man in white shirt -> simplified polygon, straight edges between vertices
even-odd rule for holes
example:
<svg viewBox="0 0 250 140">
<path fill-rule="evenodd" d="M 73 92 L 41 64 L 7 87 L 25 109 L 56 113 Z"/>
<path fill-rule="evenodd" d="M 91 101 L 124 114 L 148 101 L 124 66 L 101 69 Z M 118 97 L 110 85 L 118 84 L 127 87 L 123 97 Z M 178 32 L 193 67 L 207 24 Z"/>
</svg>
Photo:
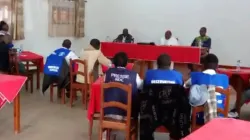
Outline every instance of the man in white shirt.
<svg viewBox="0 0 250 140">
<path fill-rule="evenodd" d="M 69 49 L 71 48 L 71 44 L 72 44 L 70 40 L 69 39 L 65 39 L 62 44 L 62 48 L 70 50 L 69 52 L 65 57 L 66 62 L 69 64 L 70 64 L 70 59 L 74 60 L 80 58 L 71 50 Z"/>
<path fill-rule="evenodd" d="M 177 39 L 178 38 L 173 37 L 171 31 L 169 30 L 165 32 L 165 36 L 161 38 L 160 43 L 160 45 L 164 45 L 171 46 L 179 45 L 179 43 Z"/>
</svg>

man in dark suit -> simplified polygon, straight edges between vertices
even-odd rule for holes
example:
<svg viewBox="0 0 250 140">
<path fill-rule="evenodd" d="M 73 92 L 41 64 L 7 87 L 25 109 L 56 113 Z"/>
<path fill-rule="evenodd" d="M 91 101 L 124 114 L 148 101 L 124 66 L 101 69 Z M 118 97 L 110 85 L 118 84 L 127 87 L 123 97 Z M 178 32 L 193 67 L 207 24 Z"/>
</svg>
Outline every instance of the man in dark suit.
<svg viewBox="0 0 250 140">
<path fill-rule="evenodd" d="M 134 37 L 133 39 L 132 35 L 129 34 L 128 29 L 123 29 L 123 33 L 119 35 L 118 36 L 114 41 L 115 42 L 129 43 L 133 43 L 134 41 Z"/>
</svg>

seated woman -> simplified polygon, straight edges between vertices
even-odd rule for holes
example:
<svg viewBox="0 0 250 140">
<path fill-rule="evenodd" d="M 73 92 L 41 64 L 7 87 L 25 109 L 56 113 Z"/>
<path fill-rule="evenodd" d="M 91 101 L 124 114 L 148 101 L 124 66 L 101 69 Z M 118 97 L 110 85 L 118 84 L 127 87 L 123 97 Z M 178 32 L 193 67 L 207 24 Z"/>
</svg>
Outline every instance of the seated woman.
<svg viewBox="0 0 250 140">
<path fill-rule="evenodd" d="M 8 40 L 8 45 L 7 43 L 8 48 L 11 48 L 15 46 L 12 44 L 12 38 L 9 32 L 7 31 L 9 31 L 9 27 L 7 23 L 5 21 L 1 21 L 0 24 L 0 35 L 4 35 L 7 36 Z"/>
<path fill-rule="evenodd" d="M 94 80 L 96 80 L 100 74 L 101 75 L 102 75 L 102 71 L 100 65 L 98 65 L 101 64 L 110 67 L 112 66 L 112 62 L 108 58 L 104 56 L 100 49 L 101 45 L 100 41 L 97 39 L 93 39 L 90 41 L 90 45 L 87 48 L 82 50 L 80 57 L 81 60 L 86 60 L 87 62 L 88 68 L 88 72 L 89 74 L 92 70 L 94 74 Z M 83 83 L 87 81 L 84 81 L 84 77 L 80 75 L 77 75 L 77 77 L 76 81 L 80 83 Z M 78 70 L 80 71 L 84 71 L 84 66 L 80 64 Z M 96 62 L 100 63 L 98 64 Z M 88 80 L 87 82 L 89 82 Z"/>
</svg>

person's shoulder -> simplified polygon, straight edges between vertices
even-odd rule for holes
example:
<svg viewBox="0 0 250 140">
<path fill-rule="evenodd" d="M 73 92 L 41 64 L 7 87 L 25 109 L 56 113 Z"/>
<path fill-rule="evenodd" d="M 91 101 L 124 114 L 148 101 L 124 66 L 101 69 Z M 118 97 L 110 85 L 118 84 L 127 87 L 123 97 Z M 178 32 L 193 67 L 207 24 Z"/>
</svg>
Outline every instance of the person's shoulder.
<svg viewBox="0 0 250 140">
<path fill-rule="evenodd" d="M 174 70 L 171 70 L 172 74 L 174 74 L 174 75 L 182 77 L 182 73 L 178 71 Z"/>
</svg>

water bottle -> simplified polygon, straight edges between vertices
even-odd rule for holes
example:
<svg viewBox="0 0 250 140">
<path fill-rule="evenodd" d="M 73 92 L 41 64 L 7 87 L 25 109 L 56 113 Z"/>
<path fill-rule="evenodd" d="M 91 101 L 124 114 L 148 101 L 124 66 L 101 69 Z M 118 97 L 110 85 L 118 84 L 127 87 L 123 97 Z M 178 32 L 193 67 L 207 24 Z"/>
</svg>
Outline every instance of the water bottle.
<svg viewBox="0 0 250 140">
<path fill-rule="evenodd" d="M 110 37 L 108 35 L 106 38 L 106 42 L 110 42 Z"/>
<path fill-rule="evenodd" d="M 203 41 L 199 40 L 198 45 L 201 49 L 202 46 L 202 42 Z"/>
<path fill-rule="evenodd" d="M 22 53 L 23 49 L 23 45 L 21 43 L 20 48 L 20 53 Z"/>
<path fill-rule="evenodd" d="M 237 60 L 236 71 L 240 71 L 240 65 L 241 61 L 239 60 Z"/>
</svg>

